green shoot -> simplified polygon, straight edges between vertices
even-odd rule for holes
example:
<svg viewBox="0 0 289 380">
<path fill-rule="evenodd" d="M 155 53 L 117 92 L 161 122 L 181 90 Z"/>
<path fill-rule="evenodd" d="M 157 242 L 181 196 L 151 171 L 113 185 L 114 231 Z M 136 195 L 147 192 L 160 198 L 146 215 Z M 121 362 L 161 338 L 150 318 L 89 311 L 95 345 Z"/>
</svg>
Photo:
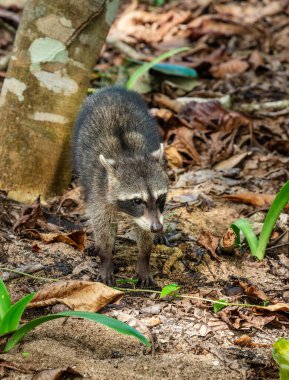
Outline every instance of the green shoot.
<svg viewBox="0 0 289 380">
<path fill-rule="evenodd" d="M 227 306 L 228 306 L 228 304 L 226 300 L 222 299 L 217 301 L 213 304 L 213 309 L 214 313 L 217 313 L 218 312 Z"/>
<path fill-rule="evenodd" d="M 165 285 L 167 286 L 163 287 L 160 293 L 160 298 L 164 298 L 166 296 L 170 295 L 174 296 L 178 295 L 178 291 L 180 288 L 180 286 L 174 283 L 173 284 Z"/>
<path fill-rule="evenodd" d="M 6 313 L 9 309 L 11 305 L 11 302 L 9 294 L 7 288 L 1 278 L 0 280 L 0 323 L 1 323 Z"/>
<path fill-rule="evenodd" d="M 0 338 L 6 334 L 10 335 L 4 347 L 4 352 L 7 352 L 13 348 L 26 334 L 39 325 L 48 321 L 59 318 L 68 317 L 74 317 L 87 319 L 102 324 L 123 334 L 129 335 L 134 337 L 147 346 L 150 347 L 150 342 L 138 331 L 126 324 L 113 318 L 101 314 L 78 311 L 69 311 L 37 318 L 19 327 L 22 315 L 31 299 L 36 295 L 32 293 L 24 297 L 13 305 L 11 305 L 10 296 L 4 283 L 0 278 Z"/>
<path fill-rule="evenodd" d="M 289 378 L 289 341 L 284 338 L 279 338 L 273 345 L 273 358 L 279 366 L 280 368 L 280 380 L 288 380 Z"/>
<path fill-rule="evenodd" d="M 248 221 L 244 219 L 240 219 L 232 223 L 231 226 L 235 233 L 237 238 L 237 244 L 240 244 L 240 231 L 243 233 L 247 241 L 253 256 L 260 260 L 264 259 L 267 246 L 273 229 L 281 212 L 287 204 L 289 200 L 289 181 L 287 181 L 275 198 L 268 212 L 266 217 L 258 240 Z"/>
<path fill-rule="evenodd" d="M 173 49 L 157 57 L 153 60 L 144 64 L 135 71 L 127 82 L 126 87 L 128 90 L 133 88 L 138 79 L 147 72 L 155 65 L 164 60 L 174 55 L 190 50 L 189 48 L 185 47 L 181 48 L 179 48 Z"/>
<path fill-rule="evenodd" d="M 37 318 L 27 323 L 14 332 L 7 342 L 4 348 L 4 352 L 8 352 L 10 350 L 28 333 L 36 327 L 43 323 L 48 321 L 65 317 L 76 317 L 90 320 L 102 324 L 123 334 L 133 336 L 139 340 L 144 344 L 150 348 L 150 342 L 139 332 L 133 328 L 126 324 L 113 318 L 100 314 L 88 312 L 74 311 L 67 311 L 53 315 L 49 315 Z"/>
</svg>

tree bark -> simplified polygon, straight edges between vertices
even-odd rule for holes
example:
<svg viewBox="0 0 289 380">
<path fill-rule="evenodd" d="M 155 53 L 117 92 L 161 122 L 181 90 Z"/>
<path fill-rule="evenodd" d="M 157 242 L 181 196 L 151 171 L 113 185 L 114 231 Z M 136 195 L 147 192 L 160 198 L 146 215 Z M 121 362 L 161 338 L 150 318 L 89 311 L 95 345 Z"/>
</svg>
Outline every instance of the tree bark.
<svg viewBox="0 0 289 380">
<path fill-rule="evenodd" d="M 45 198 L 59 193 L 68 186 L 71 176 L 70 141 L 71 131 L 75 117 L 86 94 L 91 72 L 117 10 L 119 0 L 27 0 L 15 41 L 6 79 L 3 84 L 0 100 L 0 188 L 8 191 L 10 197 L 21 201 L 28 202 L 40 195 Z"/>
</svg>

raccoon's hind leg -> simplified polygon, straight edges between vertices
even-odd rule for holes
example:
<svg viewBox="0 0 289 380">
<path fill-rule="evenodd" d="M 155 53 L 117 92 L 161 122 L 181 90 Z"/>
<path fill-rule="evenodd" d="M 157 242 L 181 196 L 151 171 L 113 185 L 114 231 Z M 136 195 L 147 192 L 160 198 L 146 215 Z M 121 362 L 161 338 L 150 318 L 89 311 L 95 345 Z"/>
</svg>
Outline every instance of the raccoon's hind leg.
<svg viewBox="0 0 289 380">
<path fill-rule="evenodd" d="M 90 208 L 90 221 L 92 225 L 96 249 L 100 258 L 100 264 L 99 279 L 108 285 L 114 285 L 115 281 L 113 271 L 113 257 L 112 255 L 115 243 L 117 225 L 114 219 L 114 213 L 110 209 L 103 207 L 98 207 L 97 208 L 95 204 L 94 207 Z"/>
<path fill-rule="evenodd" d="M 141 286 L 146 287 L 156 285 L 152 277 L 149 273 L 149 264 L 151 252 L 153 244 L 153 236 L 151 232 L 142 230 L 137 226 L 137 240 L 139 252 L 137 264 L 137 275 L 140 281 Z"/>
</svg>

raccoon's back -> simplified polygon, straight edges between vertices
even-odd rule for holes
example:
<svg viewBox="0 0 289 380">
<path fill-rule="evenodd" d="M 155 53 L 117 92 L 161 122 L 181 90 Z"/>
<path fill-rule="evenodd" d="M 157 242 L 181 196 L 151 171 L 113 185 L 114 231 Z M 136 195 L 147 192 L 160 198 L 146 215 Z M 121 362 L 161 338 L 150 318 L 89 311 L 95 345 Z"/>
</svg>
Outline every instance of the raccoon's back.
<svg viewBox="0 0 289 380">
<path fill-rule="evenodd" d="M 73 137 L 73 161 L 74 169 L 80 177 L 86 176 L 86 181 L 98 172 L 103 170 L 98 158 L 101 153 L 105 158 L 119 160 L 123 156 L 127 157 L 144 156 L 159 148 L 159 136 L 156 123 L 149 113 L 145 103 L 139 94 L 119 87 L 110 87 L 99 91 L 87 98 L 83 105 L 76 122 Z"/>
</svg>

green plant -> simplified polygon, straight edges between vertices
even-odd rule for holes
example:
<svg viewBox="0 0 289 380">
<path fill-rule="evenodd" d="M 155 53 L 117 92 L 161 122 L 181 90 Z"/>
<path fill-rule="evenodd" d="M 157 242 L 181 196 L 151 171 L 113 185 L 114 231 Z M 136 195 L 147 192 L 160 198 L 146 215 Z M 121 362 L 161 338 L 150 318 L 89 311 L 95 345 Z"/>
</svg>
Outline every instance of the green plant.
<svg viewBox="0 0 289 380">
<path fill-rule="evenodd" d="M 284 338 L 279 338 L 273 345 L 273 350 L 272 354 L 274 359 L 279 366 L 280 368 L 280 380 L 288 380 L 289 378 L 289 341 Z"/>
<path fill-rule="evenodd" d="M 39 325 L 48 321 L 65 317 L 75 317 L 87 319 L 102 324 L 119 332 L 120 333 L 133 336 L 150 348 L 150 342 L 138 331 L 126 324 L 113 318 L 101 314 L 88 312 L 76 311 L 67 311 L 51 315 L 49 315 L 37 318 L 21 326 L 20 325 L 21 317 L 25 309 L 36 293 L 30 294 L 21 299 L 13 305 L 11 304 L 11 300 L 7 289 L 3 281 L 0 278 L 0 337 L 7 334 L 9 336 L 4 347 L 3 351 L 7 352 L 13 348 L 25 335 Z"/>
<path fill-rule="evenodd" d="M 240 230 L 246 238 L 250 249 L 253 256 L 260 260 L 264 259 L 267 245 L 271 235 L 273 229 L 280 214 L 288 202 L 289 200 L 289 181 L 287 181 L 275 198 L 268 212 L 266 217 L 258 240 L 249 222 L 245 219 L 240 219 L 232 223 L 231 226 L 236 235 L 237 240 L 237 244 L 240 244 Z"/>
<path fill-rule="evenodd" d="M 172 56 L 189 50 L 189 48 L 185 47 L 181 48 L 176 48 L 164 53 L 156 58 L 150 62 L 148 62 L 139 67 L 132 75 L 128 81 L 127 80 L 126 87 L 128 89 L 132 89 L 139 78 L 148 71 L 155 65 L 164 60 Z"/>
</svg>

